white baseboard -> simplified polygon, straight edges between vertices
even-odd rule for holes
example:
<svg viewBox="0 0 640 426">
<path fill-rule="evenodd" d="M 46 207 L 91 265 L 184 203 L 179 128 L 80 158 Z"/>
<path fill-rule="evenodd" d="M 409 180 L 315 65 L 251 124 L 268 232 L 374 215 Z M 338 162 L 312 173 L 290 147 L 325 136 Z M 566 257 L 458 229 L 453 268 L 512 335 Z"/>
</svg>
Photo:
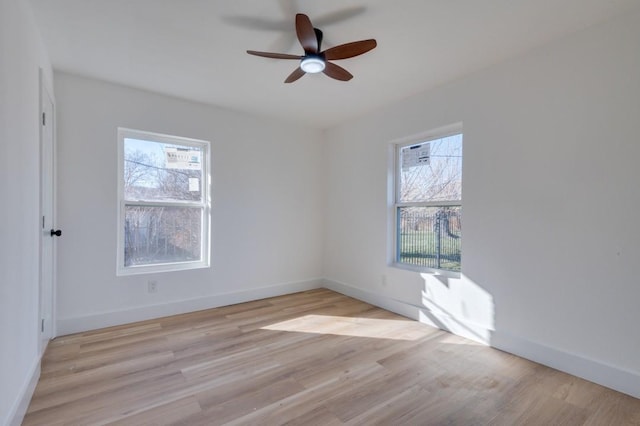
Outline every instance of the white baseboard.
<svg viewBox="0 0 640 426">
<path fill-rule="evenodd" d="M 324 287 L 340 293 L 363 301 L 425 324 L 435 327 L 480 343 L 488 345 L 492 330 L 481 325 L 468 321 L 455 318 L 445 312 L 432 310 L 424 306 L 419 306 L 351 286 L 341 282 L 325 279 L 324 282 Z"/>
<path fill-rule="evenodd" d="M 601 362 L 593 360 L 534 342 L 503 332 L 495 331 L 491 339 L 491 346 L 496 348 L 567 373 L 640 399 L 640 374 Z"/>
<path fill-rule="evenodd" d="M 442 313 L 434 311 L 351 286 L 347 284 L 325 279 L 324 287 L 382 308 L 473 340 L 488 344 L 493 347 L 587 380 L 640 399 L 640 374 L 607 364 L 553 348 L 496 330 L 492 331 L 476 324 L 465 322 Z"/>
<path fill-rule="evenodd" d="M 25 381 L 21 387 L 11 408 L 5 421 L 7 426 L 20 426 L 22 423 L 40 376 L 40 358 L 38 357 L 35 361 L 28 374 Z"/>
<path fill-rule="evenodd" d="M 323 287 L 345 295 L 357 299 L 398 314 L 415 320 L 419 320 L 419 310 L 416 306 L 397 300 L 383 296 L 340 282 L 327 279 L 323 279 Z"/>
<path fill-rule="evenodd" d="M 302 281 L 257 288 L 238 292 L 215 295 L 201 298 L 189 299 L 122 310 L 106 312 L 79 317 L 57 319 L 57 331 L 59 336 L 81 332 L 168 316 L 208 309 L 288 294 L 314 289 L 322 287 L 323 280 L 319 279 Z"/>
</svg>

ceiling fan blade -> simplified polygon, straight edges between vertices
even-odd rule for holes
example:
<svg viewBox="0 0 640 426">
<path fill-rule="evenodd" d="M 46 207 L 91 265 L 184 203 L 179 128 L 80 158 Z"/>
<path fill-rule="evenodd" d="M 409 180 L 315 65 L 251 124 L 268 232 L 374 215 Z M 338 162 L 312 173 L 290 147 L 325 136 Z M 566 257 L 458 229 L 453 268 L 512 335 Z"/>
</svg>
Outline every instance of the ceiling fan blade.
<svg viewBox="0 0 640 426">
<path fill-rule="evenodd" d="M 295 59 L 299 60 L 303 58 L 301 57 L 303 56 L 278 53 L 264 52 L 249 50 L 247 50 L 247 53 L 252 55 L 270 58 L 279 59 Z"/>
<path fill-rule="evenodd" d="M 290 21 L 279 21 L 243 16 L 224 16 L 220 19 L 225 22 L 235 26 L 256 30 L 271 31 L 284 32 L 290 30 Z"/>
<path fill-rule="evenodd" d="M 319 27 L 323 27 L 328 26 L 352 18 L 365 12 L 367 8 L 363 6 L 356 6 L 354 7 L 350 7 L 323 15 L 323 16 L 314 18 L 315 24 Z"/>
<path fill-rule="evenodd" d="M 343 68 L 335 64 L 326 61 L 326 66 L 323 72 L 326 75 L 332 78 L 343 81 L 348 81 L 352 79 L 353 75 Z"/>
<path fill-rule="evenodd" d="M 297 80 L 303 76 L 305 75 L 305 71 L 304 71 L 299 67 L 291 73 L 284 82 L 287 83 L 291 83 Z"/>
<path fill-rule="evenodd" d="M 308 16 L 304 14 L 296 14 L 296 33 L 299 41 L 306 53 L 311 53 L 318 54 L 318 42 L 315 30 Z"/>
<path fill-rule="evenodd" d="M 367 52 L 378 46 L 376 40 L 372 39 L 368 39 L 344 44 L 330 48 L 323 52 L 326 60 L 334 60 L 345 59 L 357 56 Z"/>
</svg>

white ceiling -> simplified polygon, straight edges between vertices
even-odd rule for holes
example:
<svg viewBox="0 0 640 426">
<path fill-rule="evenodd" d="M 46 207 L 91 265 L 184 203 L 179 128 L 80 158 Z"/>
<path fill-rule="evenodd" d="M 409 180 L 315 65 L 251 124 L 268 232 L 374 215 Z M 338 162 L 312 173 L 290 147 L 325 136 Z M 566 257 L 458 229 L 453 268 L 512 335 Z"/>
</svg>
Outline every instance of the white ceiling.
<svg viewBox="0 0 640 426">
<path fill-rule="evenodd" d="M 240 111 L 298 122 L 320 128 L 330 127 L 384 105 L 445 83 L 591 25 L 640 7 L 640 0 L 328 0 L 320 1 L 300 0 L 30 0 L 55 69 L 92 77 Z M 245 54 L 246 49 L 301 54 L 302 50 L 295 40 L 294 17 L 297 12 L 306 13 L 325 34 L 324 48 L 351 41 L 370 38 L 378 39 L 378 47 L 365 55 L 336 62 L 356 76 L 350 82 L 340 82 L 321 75 L 307 75 L 293 84 L 283 84 L 284 79 L 297 67 L 297 61 L 268 59 Z"/>
</svg>

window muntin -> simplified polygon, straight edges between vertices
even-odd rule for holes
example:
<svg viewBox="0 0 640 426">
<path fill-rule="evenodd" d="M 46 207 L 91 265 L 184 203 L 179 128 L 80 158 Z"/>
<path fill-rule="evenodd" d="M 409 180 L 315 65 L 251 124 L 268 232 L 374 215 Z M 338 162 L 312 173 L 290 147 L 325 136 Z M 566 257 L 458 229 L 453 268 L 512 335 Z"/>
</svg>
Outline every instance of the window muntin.
<svg viewBox="0 0 640 426">
<path fill-rule="evenodd" d="M 119 157 L 118 262 L 117 271 L 119 275 L 168 271 L 206 267 L 209 265 L 209 142 L 125 129 L 118 129 Z"/>
<path fill-rule="evenodd" d="M 435 269 L 459 272 L 461 264 L 462 188 L 462 133 L 455 133 L 397 146 L 395 214 L 396 218 L 396 239 L 395 262 L 400 265 L 422 269 Z"/>
</svg>

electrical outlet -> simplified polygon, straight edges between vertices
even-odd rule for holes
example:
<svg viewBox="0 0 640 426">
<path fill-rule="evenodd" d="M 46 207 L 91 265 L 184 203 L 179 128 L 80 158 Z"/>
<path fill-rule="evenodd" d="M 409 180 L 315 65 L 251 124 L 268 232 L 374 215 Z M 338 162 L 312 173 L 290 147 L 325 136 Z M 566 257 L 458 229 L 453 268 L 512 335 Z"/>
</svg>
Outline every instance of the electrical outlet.
<svg viewBox="0 0 640 426">
<path fill-rule="evenodd" d="M 157 293 L 158 290 L 157 285 L 157 281 L 153 280 L 149 280 L 151 281 L 148 281 L 148 293 Z"/>
<path fill-rule="evenodd" d="M 386 274 L 382 274 L 381 277 L 381 285 L 382 287 L 386 287 L 387 285 L 387 278 Z"/>
</svg>

